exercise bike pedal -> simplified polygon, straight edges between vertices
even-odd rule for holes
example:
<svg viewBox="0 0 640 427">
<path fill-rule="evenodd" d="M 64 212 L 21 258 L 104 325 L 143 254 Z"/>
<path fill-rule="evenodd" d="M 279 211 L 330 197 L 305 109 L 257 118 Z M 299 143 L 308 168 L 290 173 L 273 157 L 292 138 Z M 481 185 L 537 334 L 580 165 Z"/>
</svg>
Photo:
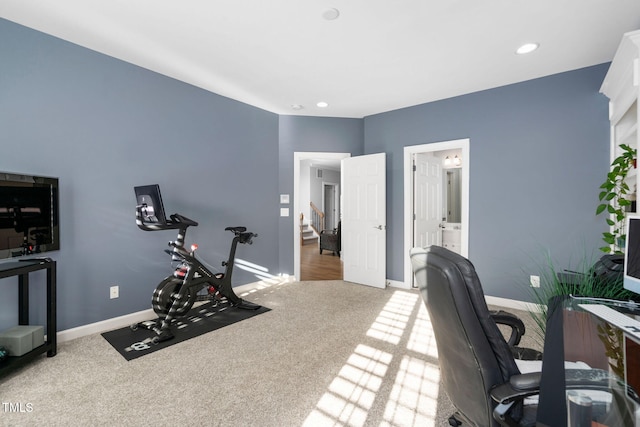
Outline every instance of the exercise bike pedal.
<svg viewBox="0 0 640 427">
<path fill-rule="evenodd" d="M 142 327 L 148 330 L 152 330 L 158 326 L 157 320 L 149 320 L 141 322 L 130 325 L 130 330 L 135 331 L 140 327 Z"/>
<path fill-rule="evenodd" d="M 261 308 L 261 306 L 242 299 L 240 299 L 240 301 L 232 305 L 235 307 L 246 310 L 256 310 L 260 308 Z"/>
<path fill-rule="evenodd" d="M 162 330 L 160 334 L 154 337 L 153 336 L 152 342 L 155 344 L 169 340 L 175 337 L 174 336 L 169 330 Z"/>
</svg>

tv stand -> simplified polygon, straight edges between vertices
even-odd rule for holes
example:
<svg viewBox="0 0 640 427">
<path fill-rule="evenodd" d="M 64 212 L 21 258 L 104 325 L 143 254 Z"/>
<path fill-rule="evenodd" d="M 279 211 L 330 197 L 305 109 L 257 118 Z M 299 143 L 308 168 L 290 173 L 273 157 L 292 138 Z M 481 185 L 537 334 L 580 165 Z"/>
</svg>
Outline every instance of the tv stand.
<svg viewBox="0 0 640 427">
<path fill-rule="evenodd" d="M 49 358 L 55 356 L 57 351 L 56 296 L 56 261 L 46 258 L 34 258 L 0 264 L 0 279 L 9 277 L 18 276 L 19 295 L 18 302 L 18 318 L 19 325 L 29 325 L 29 273 L 46 269 L 46 340 L 44 344 L 19 357 L 10 357 L 0 364 L 0 376 L 11 369 L 22 365 L 34 359 L 45 352 Z"/>
</svg>

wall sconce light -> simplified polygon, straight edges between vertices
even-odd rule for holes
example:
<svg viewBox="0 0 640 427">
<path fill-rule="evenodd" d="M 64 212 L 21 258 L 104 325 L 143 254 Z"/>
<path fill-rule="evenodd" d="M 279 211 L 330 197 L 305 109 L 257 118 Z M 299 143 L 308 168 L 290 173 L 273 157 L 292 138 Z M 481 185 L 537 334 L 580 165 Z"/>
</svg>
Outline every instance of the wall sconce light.
<svg viewBox="0 0 640 427">
<path fill-rule="evenodd" d="M 461 160 L 459 156 L 455 155 L 453 159 L 449 156 L 445 156 L 443 163 L 445 167 L 452 166 L 460 166 L 461 164 Z"/>
</svg>

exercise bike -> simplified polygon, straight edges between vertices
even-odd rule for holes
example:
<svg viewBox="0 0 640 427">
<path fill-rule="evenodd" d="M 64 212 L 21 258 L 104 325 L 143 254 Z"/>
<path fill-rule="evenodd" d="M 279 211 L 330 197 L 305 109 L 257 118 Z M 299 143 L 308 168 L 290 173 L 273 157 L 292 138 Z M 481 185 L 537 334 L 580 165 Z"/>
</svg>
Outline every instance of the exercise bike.
<svg viewBox="0 0 640 427">
<path fill-rule="evenodd" d="M 173 248 L 164 250 L 170 255 L 174 269 L 173 274 L 162 280 L 153 293 L 152 306 L 159 319 L 153 321 L 147 321 L 131 325 L 132 330 L 143 327 L 157 333 L 150 341 L 155 344 L 174 338 L 170 329 L 172 321 L 187 314 L 196 301 L 211 301 L 214 305 L 226 300 L 232 307 L 248 310 L 258 310 L 261 306 L 244 300 L 237 296 L 233 290 L 231 283 L 237 244 L 252 244 L 252 239 L 258 235 L 247 231 L 246 227 L 228 227 L 224 229 L 234 234 L 228 260 L 221 262 L 226 271 L 222 273 L 212 273 L 196 256 L 197 245 L 191 245 L 191 251 L 185 250 L 185 238 L 188 227 L 198 226 L 197 222 L 179 214 L 174 214 L 166 219 L 158 185 L 134 187 L 138 204 L 136 208 L 136 223 L 139 228 L 145 231 L 170 230 L 178 230 L 177 240 L 168 243 Z"/>
</svg>

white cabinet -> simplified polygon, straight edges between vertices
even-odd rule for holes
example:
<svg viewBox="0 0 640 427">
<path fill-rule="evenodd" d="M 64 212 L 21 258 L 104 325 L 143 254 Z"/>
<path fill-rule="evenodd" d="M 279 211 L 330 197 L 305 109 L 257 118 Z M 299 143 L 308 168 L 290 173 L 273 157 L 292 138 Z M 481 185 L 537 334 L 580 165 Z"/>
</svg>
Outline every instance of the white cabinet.
<svg viewBox="0 0 640 427">
<path fill-rule="evenodd" d="M 461 253 L 461 223 L 443 223 L 440 225 L 442 234 L 442 246 L 450 250 L 459 254 Z"/>
<path fill-rule="evenodd" d="M 611 125 L 610 141 L 611 147 L 611 162 L 620 155 L 622 151 L 620 145 L 625 144 L 637 150 L 640 145 L 640 135 L 637 127 L 640 120 L 638 105 L 638 100 L 640 96 L 640 31 L 625 33 L 619 46 L 600 90 L 605 95 L 609 98 L 609 117 Z M 630 172 L 627 178 L 627 182 L 631 190 L 637 192 L 639 175 L 636 168 Z"/>
</svg>

